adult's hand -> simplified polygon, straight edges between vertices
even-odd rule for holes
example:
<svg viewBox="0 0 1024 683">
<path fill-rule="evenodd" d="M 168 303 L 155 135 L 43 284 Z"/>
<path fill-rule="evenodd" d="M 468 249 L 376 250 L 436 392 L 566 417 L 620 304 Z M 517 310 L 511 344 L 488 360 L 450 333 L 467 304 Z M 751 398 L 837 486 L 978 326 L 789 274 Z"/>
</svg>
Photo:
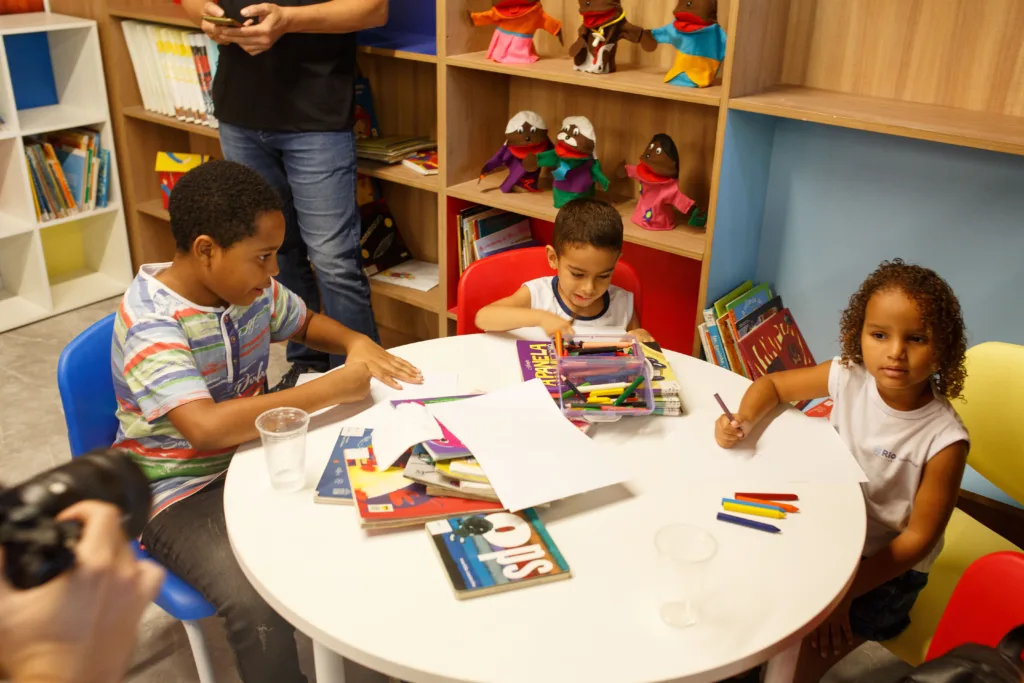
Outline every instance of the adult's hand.
<svg viewBox="0 0 1024 683">
<path fill-rule="evenodd" d="M 273 3 L 263 3 L 249 6 L 241 10 L 242 17 L 246 20 L 246 25 L 240 28 L 225 29 L 223 35 L 231 42 L 237 44 L 251 55 L 258 55 L 270 49 L 284 33 L 288 32 L 288 8 L 283 8 Z"/>
<path fill-rule="evenodd" d="M 70 507 L 59 516 L 63 520 L 79 520 L 83 526 L 82 537 L 75 549 L 76 567 L 39 587 L 22 591 L 17 590 L 0 575 L 0 679 L 5 672 L 13 683 L 24 681 L 72 681 L 76 683 L 103 683 L 120 681 L 125 673 L 136 638 L 136 631 L 144 609 L 157 593 L 163 581 L 163 570 L 153 563 L 136 559 L 121 529 L 118 509 L 108 504 L 88 501 Z"/>
<path fill-rule="evenodd" d="M 220 26 L 205 20 L 201 22 L 200 27 L 208 37 L 220 45 L 228 45 L 231 41 L 225 38 L 223 34 L 225 27 Z M 213 2 L 206 2 L 203 9 L 204 16 L 215 16 L 217 17 L 224 16 L 224 10 L 217 4 Z"/>
</svg>

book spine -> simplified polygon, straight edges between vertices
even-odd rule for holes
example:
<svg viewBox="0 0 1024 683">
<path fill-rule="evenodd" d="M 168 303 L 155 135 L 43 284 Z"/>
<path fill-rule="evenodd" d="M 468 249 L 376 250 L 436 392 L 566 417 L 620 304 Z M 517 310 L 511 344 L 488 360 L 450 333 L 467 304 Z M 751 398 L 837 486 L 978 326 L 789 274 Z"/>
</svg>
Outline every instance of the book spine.
<svg viewBox="0 0 1024 683">
<path fill-rule="evenodd" d="M 706 323 L 702 323 L 698 328 L 702 346 L 706 361 L 717 364 L 714 357 L 708 333 L 708 327 Z"/>
<path fill-rule="evenodd" d="M 721 367 L 731 370 L 722 337 L 717 325 L 707 327 L 710 342 L 712 347 L 714 362 Z"/>
</svg>

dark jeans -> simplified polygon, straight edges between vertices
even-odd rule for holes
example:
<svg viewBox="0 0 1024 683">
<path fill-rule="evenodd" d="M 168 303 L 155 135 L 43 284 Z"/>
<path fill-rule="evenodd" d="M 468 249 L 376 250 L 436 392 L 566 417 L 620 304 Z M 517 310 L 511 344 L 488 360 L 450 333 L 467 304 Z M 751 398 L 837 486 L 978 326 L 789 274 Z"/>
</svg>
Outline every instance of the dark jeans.
<svg viewBox="0 0 1024 683">
<path fill-rule="evenodd" d="M 142 535 L 142 542 L 152 556 L 169 570 L 189 583 L 216 607 L 218 615 L 224 619 L 229 643 L 235 654 L 239 673 L 243 683 L 306 683 L 306 679 L 300 671 L 293 627 L 281 617 L 259 596 L 241 570 L 229 545 L 223 507 L 223 476 L 197 493 L 165 510 L 148 524 Z"/>
<path fill-rule="evenodd" d="M 287 235 L 278 255 L 279 281 L 302 298 L 310 310 L 320 312 L 322 298 L 324 313 L 339 322 L 380 342 L 371 307 L 369 282 L 362 269 L 360 240 L 361 224 L 356 199 L 357 167 L 353 132 L 282 133 L 253 130 L 221 123 L 219 128 L 222 151 L 227 159 L 243 163 L 259 173 L 273 186 L 283 201 Z M 287 360 L 323 371 L 344 363 L 344 356 L 329 356 L 291 341 L 287 351 Z"/>
</svg>

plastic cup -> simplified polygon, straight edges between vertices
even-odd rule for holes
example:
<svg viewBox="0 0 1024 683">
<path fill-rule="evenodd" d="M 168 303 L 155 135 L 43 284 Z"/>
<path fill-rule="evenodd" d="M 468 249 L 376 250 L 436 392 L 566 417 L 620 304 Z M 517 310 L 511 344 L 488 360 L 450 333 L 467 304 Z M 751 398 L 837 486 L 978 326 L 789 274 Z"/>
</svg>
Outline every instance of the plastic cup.
<svg viewBox="0 0 1024 683">
<path fill-rule="evenodd" d="M 680 523 L 664 527 L 656 533 L 655 542 L 664 573 L 665 591 L 671 598 L 660 606 L 660 616 L 665 623 L 676 628 L 686 628 L 699 622 L 699 604 L 710 562 L 717 553 L 717 541 L 709 532 L 699 527 Z"/>
<path fill-rule="evenodd" d="M 286 491 L 297 491 L 305 487 L 305 451 L 309 417 L 305 411 L 295 408 L 275 408 L 261 414 L 256 420 L 255 424 L 260 433 L 264 449 L 270 482 L 275 489 Z"/>
</svg>

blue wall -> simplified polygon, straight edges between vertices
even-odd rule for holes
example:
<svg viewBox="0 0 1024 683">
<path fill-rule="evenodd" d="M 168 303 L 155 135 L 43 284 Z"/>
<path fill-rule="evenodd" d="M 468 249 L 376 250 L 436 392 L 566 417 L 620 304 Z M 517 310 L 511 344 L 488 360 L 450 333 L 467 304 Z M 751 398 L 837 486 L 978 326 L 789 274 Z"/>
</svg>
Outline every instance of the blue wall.
<svg viewBox="0 0 1024 683">
<path fill-rule="evenodd" d="M 897 256 L 935 269 L 953 286 L 963 307 L 971 345 L 990 340 L 1024 343 L 1024 157 L 1015 156 L 781 119 L 775 125 L 756 276 L 757 280 L 773 282 L 794 314 L 817 360 L 821 361 L 837 353 L 838 318 L 849 297 L 881 260 Z M 963 482 L 966 489 L 1007 502 L 1011 501 L 971 470 Z M 759 173 L 765 142 L 756 143 L 750 165 Z M 723 168 L 723 183 L 740 172 Z M 718 257 L 720 223 L 716 227 L 714 257 Z"/>
</svg>

